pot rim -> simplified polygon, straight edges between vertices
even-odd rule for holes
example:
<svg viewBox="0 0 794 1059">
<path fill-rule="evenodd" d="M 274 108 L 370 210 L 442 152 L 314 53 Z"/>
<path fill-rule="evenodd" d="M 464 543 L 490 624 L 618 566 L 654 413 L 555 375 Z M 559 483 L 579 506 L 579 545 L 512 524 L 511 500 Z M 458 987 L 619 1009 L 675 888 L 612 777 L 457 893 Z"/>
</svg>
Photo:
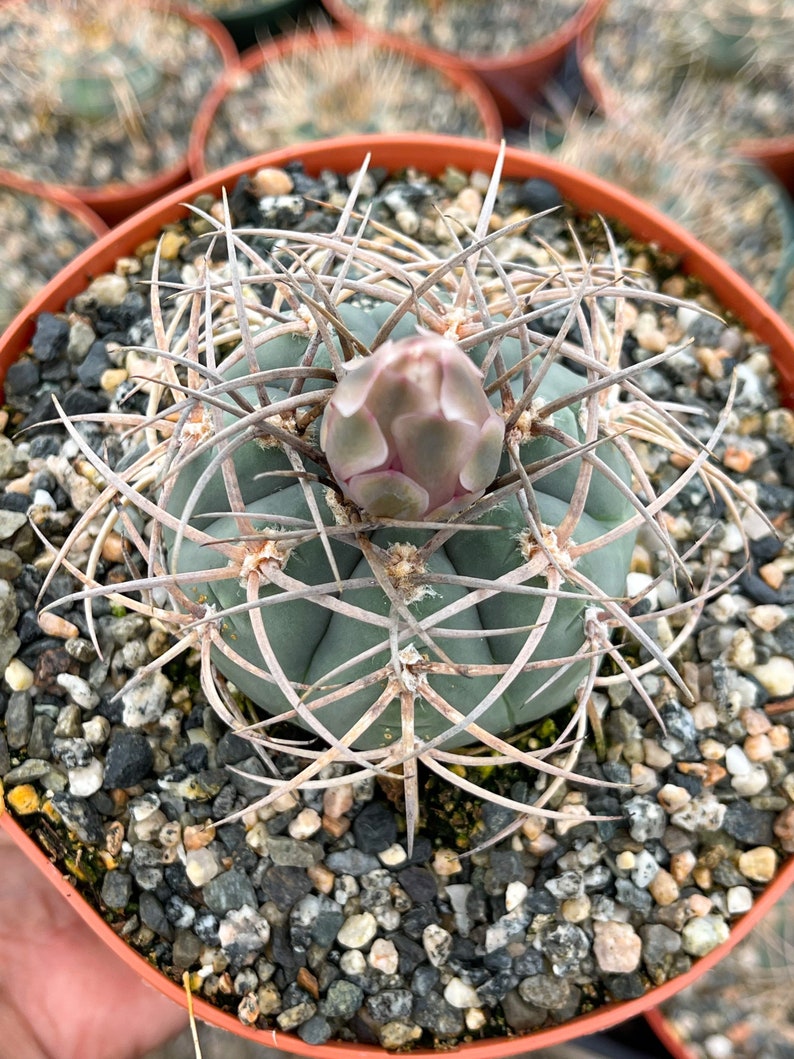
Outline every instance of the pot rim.
<svg viewBox="0 0 794 1059">
<path fill-rule="evenodd" d="M 667 1050 L 673 1059 L 696 1059 L 695 1053 L 686 1044 L 673 1028 L 659 1007 L 654 1007 L 645 1013 L 645 1018 L 654 1034 Z"/>
<path fill-rule="evenodd" d="M 436 53 L 406 40 L 377 33 L 358 34 L 347 28 L 320 27 L 300 31 L 294 34 L 282 35 L 245 50 L 240 56 L 238 63 L 222 72 L 202 102 L 195 119 L 188 149 L 188 164 L 193 179 L 205 176 L 209 171 L 206 162 L 206 147 L 208 137 L 219 108 L 225 99 L 235 88 L 235 80 L 243 73 L 250 73 L 285 54 L 300 51 L 313 51 L 319 45 L 345 45 L 366 40 L 387 50 L 391 50 L 434 70 L 473 101 L 483 128 L 483 139 L 497 143 L 503 135 L 503 125 L 496 102 L 485 85 L 476 74 L 445 60 L 442 53 Z"/>
<path fill-rule="evenodd" d="M 107 233 L 110 229 L 105 222 L 92 208 L 66 188 L 29 179 L 9 170 L 0 168 L 0 187 L 48 201 L 60 207 L 71 214 L 80 221 L 98 238 Z"/>
<path fill-rule="evenodd" d="M 28 343 L 38 312 L 59 310 L 97 274 L 112 267 L 116 259 L 158 233 L 164 222 L 188 215 L 188 203 L 203 193 L 214 192 L 262 166 L 277 166 L 301 159 L 311 173 L 326 167 L 351 172 L 370 154 L 372 165 L 399 170 L 410 155 L 411 165 L 437 175 L 448 165 L 488 171 L 495 162 L 501 147 L 485 141 L 429 135 L 378 136 L 374 135 L 311 142 L 288 147 L 236 163 L 172 192 L 113 229 L 66 267 L 18 315 L 0 339 L 0 374 Z M 660 212 L 614 186 L 581 171 L 517 148 L 505 148 L 504 178 L 538 178 L 550 181 L 582 210 L 596 212 L 625 223 L 635 235 L 681 255 L 684 271 L 696 273 L 760 340 L 770 345 L 781 380 L 783 402 L 794 406 L 794 333 L 755 290 L 720 258 Z M 652 1009 L 706 973 L 749 933 L 794 880 L 794 857 L 788 858 L 748 911 L 732 925 L 728 939 L 694 963 L 690 970 L 634 999 L 611 1003 L 558 1026 L 514 1037 L 496 1038 L 459 1045 L 454 1051 L 469 1059 L 492 1059 L 562 1043 L 608 1028 Z M 0 800 L 0 825 L 73 905 L 86 922 L 132 967 L 163 994 L 184 1005 L 184 992 L 117 936 L 11 817 Z M 301 1055 L 339 1059 L 349 1053 L 360 1059 L 383 1059 L 385 1049 L 334 1041 L 321 1046 L 307 1045 L 296 1036 L 273 1029 L 257 1030 L 243 1026 L 236 1018 L 196 996 L 193 1004 L 200 1020 L 268 1046 Z M 410 1053 L 418 1059 L 439 1059 L 436 1051 L 419 1049 Z"/>
<path fill-rule="evenodd" d="M 498 56 L 469 52 L 450 52 L 425 44 L 417 45 L 421 50 L 445 58 L 449 62 L 466 66 L 479 72 L 508 72 L 523 67 L 536 64 L 545 64 L 559 55 L 585 31 L 606 5 L 607 0 L 582 0 L 580 8 L 554 32 L 526 47 Z M 320 0 L 334 20 L 360 35 L 370 34 L 374 31 L 350 8 L 346 0 Z M 406 39 L 392 33 L 383 33 L 391 39 Z"/>
</svg>

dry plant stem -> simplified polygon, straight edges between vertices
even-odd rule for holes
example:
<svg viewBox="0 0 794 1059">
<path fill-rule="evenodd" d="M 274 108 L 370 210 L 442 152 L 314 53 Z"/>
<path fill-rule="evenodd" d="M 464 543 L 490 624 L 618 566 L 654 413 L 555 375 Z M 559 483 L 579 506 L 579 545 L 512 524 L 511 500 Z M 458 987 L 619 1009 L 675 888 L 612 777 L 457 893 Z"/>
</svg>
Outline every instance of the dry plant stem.
<svg viewBox="0 0 794 1059">
<path fill-rule="evenodd" d="M 726 407 L 705 447 L 676 422 L 681 410 L 664 408 L 641 392 L 641 365 L 620 366 L 625 299 L 655 300 L 672 308 L 684 303 L 648 292 L 622 269 L 612 235 L 607 232 L 608 259 L 594 264 L 576 242 L 573 262 L 553 252 L 546 268 L 499 261 L 499 240 L 533 224 L 530 218 L 490 231 L 501 175 L 497 164 L 475 229 L 459 236 L 450 224 L 453 251 L 444 259 L 400 234 L 391 246 L 371 236 L 389 231 L 354 209 L 365 166 L 332 233 L 233 230 L 226 202 L 221 222 L 203 213 L 228 252 L 225 265 L 203 260 L 196 286 L 169 285 L 179 309 L 166 324 L 157 256 L 151 292 L 155 347 L 145 351 L 160 367 L 156 378 L 147 380 L 148 405 L 143 415 L 118 414 L 113 429 L 148 440 L 147 453 L 118 473 L 87 445 L 56 403 L 61 421 L 106 485 L 57 553 L 43 590 L 62 566 L 83 586 L 68 599 L 84 600 L 94 641 L 91 603 L 101 594 L 150 616 L 177 637 L 173 647 L 139 673 L 138 680 L 190 648 L 198 651 L 203 692 L 224 722 L 254 745 L 271 774 L 258 778 L 267 791 L 246 813 L 302 788 L 316 789 L 371 776 L 403 777 L 409 847 L 420 823 L 419 764 L 462 790 L 517 814 L 495 841 L 520 827 L 528 815 L 566 820 L 558 799 L 566 781 L 591 782 L 574 771 L 586 735 L 594 688 L 625 681 L 656 712 L 640 678 L 659 670 L 686 695 L 686 685 L 671 662 L 718 584 L 665 613 L 691 609 L 678 635 L 663 649 L 628 612 L 634 601 L 604 590 L 583 568 L 600 550 L 643 528 L 655 536 L 674 576 L 686 570 L 665 526 L 665 506 L 698 476 L 738 523 L 749 501 L 710 457 L 731 411 Z M 317 423 L 349 360 L 368 353 L 412 322 L 481 356 L 488 392 L 506 424 L 502 470 L 483 495 L 449 519 L 407 522 L 374 518 L 345 501 L 317 441 Z M 364 642 L 316 674 L 296 679 L 278 653 L 278 614 L 296 601 L 314 608 L 318 623 L 342 618 L 368 631 Z M 489 714 L 530 673 L 538 679 L 524 701 L 532 706 L 580 671 L 568 718 L 551 746 L 529 751 L 489 727 Z M 432 567 L 452 541 L 499 533 L 504 505 L 521 513 L 521 562 L 494 578 Z M 236 458 L 252 445 L 284 456 L 263 475 L 298 491 L 302 514 L 249 508 Z M 545 776 L 533 801 L 526 803 L 482 786 L 467 770 L 479 760 Z M 111 531 L 120 530 L 145 563 L 146 573 L 105 588 L 100 581 L 101 546 Z M 588 494 L 605 482 L 631 511 L 620 524 L 578 540 Z M 668 449 L 685 465 L 676 483 L 656 496 L 632 446 L 638 441 Z M 583 605 L 580 641 L 576 649 L 550 660 L 540 649 L 559 608 L 574 602 Z M 547 475 L 575 470 L 570 503 L 555 526 L 546 525 L 537 498 Z M 523 597 L 539 604 L 532 622 L 468 625 L 477 607 Z M 232 682 L 254 677 L 269 699 L 268 716 L 252 724 L 216 666 L 233 666 Z M 519 634 L 521 640 L 510 658 L 459 662 L 459 648 L 487 636 L 494 644 Z M 312 543 L 320 547 L 331 576 L 306 584 L 289 557 Z M 563 357 L 580 366 L 581 386 L 544 402 L 541 387 L 554 378 Z M 293 364 L 263 368 L 261 356 L 286 340 L 301 350 Z M 399 729 L 388 743 L 369 747 L 366 738 L 396 705 Z M 391 551 L 394 534 L 419 536 L 399 580 Z M 477 702 L 464 707 L 443 690 L 451 679 L 483 688 Z M 378 302 L 383 311 L 369 326 L 373 339 L 356 333 L 361 300 Z M 97 535 L 84 570 L 78 570 L 69 555 L 87 529 Z M 332 730 L 332 718 L 362 694 L 369 700 L 344 730 Z M 310 733 L 305 743 L 270 734 L 275 724 L 295 720 Z M 565 312 L 563 324 L 551 339 L 532 326 L 551 309 Z M 239 584 L 237 601 L 214 602 L 195 594 L 197 580 L 210 592 Z M 223 482 L 224 510 L 203 511 L 202 496 L 217 481 Z M 181 556 L 194 548 L 213 557 L 199 572 L 180 569 Z M 579 442 L 558 426 L 554 417 L 578 408 Z M 274 762 L 285 751 L 302 764 L 291 778 L 280 777 Z M 246 234 L 279 241 L 267 260 L 245 241 Z M 439 721 L 435 734 L 423 734 L 416 724 L 418 703 Z M 240 649 L 224 631 L 244 619 L 251 643 Z M 551 455 L 528 461 L 523 447 L 531 439 L 550 445 Z M 633 487 L 615 470 L 609 451 L 621 452 L 634 478 Z M 444 599 L 426 614 L 412 608 L 417 601 L 440 592 Z M 629 662 L 626 639 L 645 649 L 647 661 Z M 215 518 L 231 528 L 217 536 L 205 528 Z M 351 551 L 359 558 L 356 570 L 340 564 Z M 373 610 L 362 601 L 375 591 L 381 603 Z M 650 361 L 653 366 L 678 352 L 674 347 Z M 180 483 L 187 468 L 194 478 L 187 491 Z M 137 529 L 132 513 L 144 517 L 148 531 Z M 273 295 L 257 302 L 258 287 Z M 598 675 L 607 658 L 613 672 Z M 479 750 L 456 748 L 465 739 Z"/>
</svg>

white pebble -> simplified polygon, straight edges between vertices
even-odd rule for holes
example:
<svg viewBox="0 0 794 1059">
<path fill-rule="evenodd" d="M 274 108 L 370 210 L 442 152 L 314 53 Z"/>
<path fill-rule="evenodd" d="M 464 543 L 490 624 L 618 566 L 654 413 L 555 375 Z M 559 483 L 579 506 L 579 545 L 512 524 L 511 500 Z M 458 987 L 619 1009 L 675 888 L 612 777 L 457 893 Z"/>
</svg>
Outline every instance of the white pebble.
<svg viewBox="0 0 794 1059">
<path fill-rule="evenodd" d="M 731 781 L 731 785 L 735 792 L 743 797 L 752 797 L 763 792 L 769 783 L 769 776 L 763 765 L 757 764 L 752 767 L 749 772 L 734 776 Z"/>
<path fill-rule="evenodd" d="M 436 967 L 442 966 L 450 955 L 452 944 L 452 936 L 443 928 L 435 924 L 430 924 L 423 930 L 422 943 L 429 960 L 432 965 Z"/>
<path fill-rule="evenodd" d="M 475 989 L 458 977 L 453 977 L 446 986 L 443 994 L 446 1001 L 451 1006 L 458 1009 L 475 1008 L 480 1004 L 480 1000 Z"/>
<path fill-rule="evenodd" d="M 338 943 L 348 949 L 360 949 L 366 946 L 373 940 L 377 933 L 378 927 L 377 921 L 372 913 L 367 911 L 362 913 L 350 916 L 342 925 L 337 935 Z"/>
<path fill-rule="evenodd" d="M 734 1054 L 734 1046 L 732 1041 L 726 1036 L 722 1034 L 712 1034 L 704 1039 L 703 1044 L 704 1050 L 709 1059 L 730 1059 Z"/>
<path fill-rule="evenodd" d="M 60 673 L 56 678 L 56 683 L 65 690 L 72 701 L 82 709 L 87 710 L 91 709 L 99 703 L 99 695 L 94 691 L 86 680 L 78 676 L 66 673 Z"/>
<path fill-rule="evenodd" d="M 769 694 L 774 697 L 791 696 L 794 692 L 794 660 L 780 655 L 774 655 L 765 663 L 754 666 L 751 670 L 752 675 L 758 680 Z"/>
<path fill-rule="evenodd" d="M 12 691 L 24 691 L 30 689 L 33 684 L 34 674 L 30 668 L 17 658 L 12 658 L 6 667 L 4 674 L 4 680 Z"/>
<path fill-rule="evenodd" d="M 82 724 L 83 735 L 87 742 L 93 746 L 102 746 L 108 739 L 110 732 L 110 723 L 106 717 L 99 715 L 95 715 Z"/>
<path fill-rule="evenodd" d="M 368 955 L 368 963 L 375 969 L 387 975 L 393 975 L 397 973 L 399 968 L 399 954 L 394 943 L 390 940 L 382 938 L 376 938 L 373 942 Z"/>
<path fill-rule="evenodd" d="M 221 869 L 216 857 L 206 846 L 198 849 L 188 851 L 186 855 L 185 871 L 188 878 L 195 887 L 201 887 L 218 875 Z"/>
<path fill-rule="evenodd" d="M 727 770 L 731 775 L 736 776 L 746 774 L 751 771 L 752 765 L 741 747 L 737 745 L 731 745 L 727 750 L 725 756 L 725 766 Z"/>
<path fill-rule="evenodd" d="M 290 823 L 288 828 L 290 836 L 297 840 L 304 840 L 315 834 L 322 826 L 322 821 L 320 816 L 315 809 L 307 807 L 300 812 Z"/>
<path fill-rule="evenodd" d="M 378 853 L 378 857 L 382 864 L 387 867 L 398 867 L 404 864 L 407 860 L 407 853 L 403 846 L 398 843 L 394 843 L 386 849 Z"/>
<path fill-rule="evenodd" d="M 363 953 L 357 949 L 352 949 L 342 953 L 339 963 L 340 970 L 348 977 L 353 977 L 361 975 L 365 973 L 367 969 L 367 962 Z"/>
<path fill-rule="evenodd" d="M 727 912 L 732 915 L 737 915 L 742 914 L 750 909 L 753 905 L 754 901 L 753 894 L 750 888 L 745 886 L 733 886 L 728 888 L 726 896 L 726 904 Z"/>
<path fill-rule="evenodd" d="M 72 795 L 79 797 L 88 797 L 100 790 L 104 779 L 104 766 L 98 759 L 94 758 L 86 766 L 73 768 L 68 770 L 69 790 Z"/>
<path fill-rule="evenodd" d="M 510 912 L 521 904 L 527 896 L 528 888 L 525 883 L 519 880 L 514 880 L 509 883 L 506 889 L 505 896 L 505 903 L 506 911 Z"/>
</svg>

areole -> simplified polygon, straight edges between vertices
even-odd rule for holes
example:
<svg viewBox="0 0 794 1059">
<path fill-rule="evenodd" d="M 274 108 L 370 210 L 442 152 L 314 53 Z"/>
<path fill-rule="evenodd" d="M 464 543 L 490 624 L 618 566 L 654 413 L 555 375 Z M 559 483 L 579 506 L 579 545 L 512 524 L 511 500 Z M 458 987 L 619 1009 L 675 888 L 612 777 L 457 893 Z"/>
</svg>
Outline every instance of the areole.
<svg viewBox="0 0 794 1059">
<path fill-rule="evenodd" d="M 279 166 L 300 159 L 310 173 L 332 168 L 345 173 L 358 168 L 369 154 L 372 165 L 395 171 L 407 163 L 430 173 L 441 173 L 447 166 L 490 171 L 500 148 L 492 143 L 431 136 L 349 138 L 301 145 L 277 151 L 212 174 L 174 192 L 118 226 L 61 272 L 9 326 L 0 345 L 0 378 L 30 340 L 36 316 L 43 311 L 57 312 L 97 274 L 112 269 L 115 260 L 158 233 L 164 224 L 188 213 L 188 203 L 198 195 L 232 186 L 240 176 L 264 166 Z M 509 148 L 505 151 L 504 176 L 522 179 L 536 177 L 552 181 L 563 195 L 584 211 L 594 211 L 626 225 L 634 235 L 680 255 L 685 270 L 701 278 L 727 307 L 770 347 L 780 378 L 783 403 L 794 405 L 794 334 L 757 293 L 711 252 L 661 214 L 606 183 L 533 154 Z M 729 939 L 696 962 L 690 971 L 633 1000 L 610 1004 L 564 1024 L 527 1035 L 466 1043 L 454 1052 L 475 1059 L 528 1053 L 599 1031 L 651 1009 L 691 983 L 719 961 L 752 928 L 794 880 L 794 858 L 790 858 L 747 913 L 733 925 Z M 108 946 L 163 994 L 184 1006 L 185 998 L 179 986 L 156 971 L 120 939 L 32 841 L 0 802 L 0 825 Z M 359 1056 L 366 1059 L 384 1055 L 383 1049 L 340 1042 L 309 1046 L 295 1036 L 274 1029 L 256 1030 L 245 1027 L 234 1017 L 197 998 L 194 1011 L 201 1020 L 269 1047 L 305 1056 Z M 426 1059 L 439 1053 L 419 1048 L 410 1054 Z"/>
</svg>

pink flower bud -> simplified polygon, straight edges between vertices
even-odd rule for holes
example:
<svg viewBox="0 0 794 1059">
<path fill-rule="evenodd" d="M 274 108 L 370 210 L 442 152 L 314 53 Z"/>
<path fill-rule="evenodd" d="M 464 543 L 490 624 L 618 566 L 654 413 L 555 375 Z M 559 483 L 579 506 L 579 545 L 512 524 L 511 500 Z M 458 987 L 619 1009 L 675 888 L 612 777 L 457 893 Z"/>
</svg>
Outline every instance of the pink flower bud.
<svg viewBox="0 0 794 1059">
<path fill-rule="evenodd" d="M 338 384 L 324 412 L 320 440 L 331 471 L 346 496 L 372 516 L 409 520 L 441 518 L 462 510 L 481 496 L 496 474 L 502 453 L 504 422 L 483 391 L 482 376 L 467 355 L 452 341 L 433 335 L 425 334 L 385 343 L 370 355 L 353 363 Z"/>
</svg>

